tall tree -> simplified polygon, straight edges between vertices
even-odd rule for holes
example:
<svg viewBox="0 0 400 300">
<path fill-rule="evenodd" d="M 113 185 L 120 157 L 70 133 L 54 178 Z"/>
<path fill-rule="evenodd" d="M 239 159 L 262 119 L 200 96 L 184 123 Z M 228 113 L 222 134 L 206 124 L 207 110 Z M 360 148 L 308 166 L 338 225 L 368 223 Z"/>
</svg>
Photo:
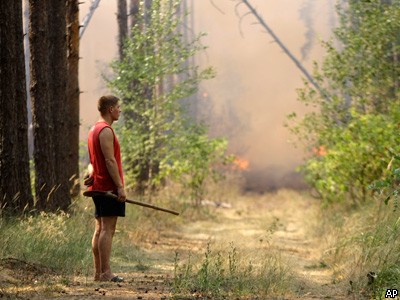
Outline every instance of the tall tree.
<svg viewBox="0 0 400 300">
<path fill-rule="evenodd" d="M 54 131 L 55 159 L 54 163 L 56 172 L 57 186 L 56 196 L 51 203 L 51 210 L 61 209 L 66 211 L 71 203 L 70 197 L 68 169 L 64 164 L 68 164 L 67 158 L 69 145 L 65 141 L 67 136 L 66 132 L 71 129 L 67 127 L 69 118 L 67 114 L 67 87 L 68 73 L 67 50 L 66 13 L 66 0 L 59 0 L 57 1 L 49 1 L 48 29 L 49 37 L 49 68 L 50 74 L 49 81 L 50 85 L 49 98 L 52 108 L 52 120 Z"/>
<path fill-rule="evenodd" d="M 124 42 L 127 37 L 128 29 L 128 21 L 127 8 L 127 4 L 126 0 L 118 0 L 118 12 L 117 16 L 118 22 L 119 36 L 118 40 L 119 56 L 122 61 L 123 58 L 123 46 Z"/>
<path fill-rule="evenodd" d="M 68 117 L 66 113 L 67 50 L 66 37 L 66 10 L 65 1 L 48 1 L 30 0 L 29 4 L 31 13 L 29 38 L 31 53 L 31 96 L 33 116 L 34 144 L 35 182 L 37 209 L 52 211 L 59 209 L 66 210 L 71 203 L 69 191 L 68 176 L 66 165 L 67 151 L 68 145 L 65 139 L 66 126 Z"/>
<path fill-rule="evenodd" d="M 67 11 L 66 15 L 67 27 L 68 63 L 68 79 L 66 115 L 69 116 L 68 123 L 68 129 L 66 132 L 68 136 L 65 140 L 68 145 L 68 151 L 66 168 L 68 168 L 68 174 L 70 182 L 71 194 L 74 197 L 78 195 L 80 190 L 79 181 L 79 99 L 80 93 L 78 76 L 79 70 L 79 0 L 67 0 Z"/>
<path fill-rule="evenodd" d="M 28 144 L 29 158 L 31 159 L 33 156 L 33 134 L 31 125 L 32 123 L 32 117 L 31 102 L 29 89 L 30 79 L 29 61 L 30 61 L 29 38 L 28 32 L 29 32 L 29 0 L 23 0 L 23 10 L 24 8 L 23 17 L 23 21 L 24 39 L 25 71 L 26 80 L 27 102 L 28 124 Z"/>
<path fill-rule="evenodd" d="M 28 143 L 27 136 L 27 117 L 25 79 L 25 68 L 23 38 L 22 7 L 22 1 L 0 1 L 0 8 L 0 109 L 0 203 L 0 208 L 9 208 L 15 212 L 20 212 L 26 207 L 31 207 L 33 204 L 33 199 L 31 191 L 29 169 Z"/>
<path fill-rule="evenodd" d="M 47 206 L 48 200 L 51 196 L 51 191 L 56 182 L 55 180 L 54 157 L 53 130 L 51 115 L 52 110 L 49 101 L 49 83 L 48 79 L 49 75 L 49 58 L 47 54 L 49 45 L 47 23 L 47 2 L 38 0 L 29 0 L 30 20 L 29 41 L 31 54 L 30 67 L 31 80 L 30 85 L 30 89 L 32 108 L 32 121 L 34 141 L 35 188 L 36 206 L 39 210 L 45 210 Z"/>
</svg>

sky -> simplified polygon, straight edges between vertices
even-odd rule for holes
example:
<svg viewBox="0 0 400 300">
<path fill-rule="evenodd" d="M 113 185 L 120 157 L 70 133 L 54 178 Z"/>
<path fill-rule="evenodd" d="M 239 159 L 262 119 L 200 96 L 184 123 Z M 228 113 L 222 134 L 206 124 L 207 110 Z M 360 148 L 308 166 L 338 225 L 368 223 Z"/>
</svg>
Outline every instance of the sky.
<svg viewBox="0 0 400 300">
<path fill-rule="evenodd" d="M 198 105 L 210 126 L 210 134 L 214 136 L 226 136 L 229 140 L 229 152 L 249 161 L 249 170 L 245 172 L 248 189 L 264 191 L 284 186 L 295 187 L 302 185 L 295 171 L 306 154 L 300 149 L 296 149 L 291 142 L 294 138 L 283 125 L 287 115 L 295 111 L 301 115 L 306 111 L 304 105 L 297 101 L 297 89 L 302 87 L 304 76 L 268 33 L 261 26 L 252 15 L 243 16 L 249 11 L 243 3 L 238 5 L 240 1 L 222 0 L 187 0 L 193 19 L 193 27 L 188 29 L 194 33 L 207 33 L 201 42 L 208 48 L 196 56 L 195 61 L 201 67 L 212 66 L 217 72 L 216 78 L 203 82 L 200 87 L 198 95 Z M 332 37 L 332 30 L 336 25 L 334 0 L 249 0 L 268 25 L 292 53 L 311 72 L 314 61 L 321 62 L 325 53 L 319 42 Z M 85 139 L 89 128 L 97 119 L 96 101 L 101 95 L 109 93 L 101 74 L 109 73 L 109 63 L 118 56 L 117 41 L 116 1 L 102 0 L 81 40 L 80 51 L 80 72 L 81 106 L 81 139 Z M 80 8 L 80 20 L 86 15 L 91 1 L 86 1 Z"/>
</svg>

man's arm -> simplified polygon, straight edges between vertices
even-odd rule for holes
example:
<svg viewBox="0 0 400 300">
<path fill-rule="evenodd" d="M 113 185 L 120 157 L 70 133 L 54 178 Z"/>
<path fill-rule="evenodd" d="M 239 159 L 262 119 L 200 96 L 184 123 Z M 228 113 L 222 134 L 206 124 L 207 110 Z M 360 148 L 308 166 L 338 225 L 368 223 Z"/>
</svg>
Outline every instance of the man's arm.
<svg viewBox="0 0 400 300">
<path fill-rule="evenodd" d="M 126 201 L 126 196 L 122 181 L 119 174 L 118 165 L 116 160 L 114 156 L 114 134 L 110 128 L 106 127 L 100 132 L 99 136 L 100 144 L 102 150 L 103 156 L 104 154 L 107 169 L 112 179 L 118 188 L 118 200 L 122 202 Z"/>
</svg>

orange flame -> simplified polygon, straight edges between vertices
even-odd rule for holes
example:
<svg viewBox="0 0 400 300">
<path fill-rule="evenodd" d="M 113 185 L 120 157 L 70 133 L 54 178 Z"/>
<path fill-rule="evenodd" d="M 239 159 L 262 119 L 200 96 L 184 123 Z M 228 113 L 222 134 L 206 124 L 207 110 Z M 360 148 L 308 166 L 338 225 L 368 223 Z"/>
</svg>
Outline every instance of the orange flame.
<svg viewBox="0 0 400 300">
<path fill-rule="evenodd" d="M 322 146 L 314 147 L 312 150 L 313 154 L 317 156 L 325 156 L 327 155 L 327 151 L 325 146 L 324 145 L 320 145 Z"/>
<path fill-rule="evenodd" d="M 249 161 L 245 159 L 237 157 L 236 156 L 233 162 L 234 166 L 233 169 L 238 170 L 248 170 L 249 168 Z"/>
</svg>

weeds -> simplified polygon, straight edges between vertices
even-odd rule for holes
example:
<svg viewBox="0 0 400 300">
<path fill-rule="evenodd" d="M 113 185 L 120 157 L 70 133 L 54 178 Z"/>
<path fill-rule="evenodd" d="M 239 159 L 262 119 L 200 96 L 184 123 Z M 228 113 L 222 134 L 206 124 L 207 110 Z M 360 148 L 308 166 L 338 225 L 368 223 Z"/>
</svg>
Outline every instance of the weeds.
<svg viewBox="0 0 400 300">
<path fill-rule="evenodd" d="M 41 212 L 37 214 L 14 217 L 2 215 L 0 219 L 0 259 L 11 257 L 23 261 L 48 267 L 57 274 L 70 275 L 82 274 L 91 277 L 93 265 L 92 260 L 91 243 L 94 227 L 94 219 L 92 213 L 93 207 L 90 199 L 78 198 L 71 209 L 70 215 L 64 212 L 50 213 Z M 150 268 L 147 257 L 136 244 L 141 241 L 152 239 L 157 240 L 161 231 L 166 228 L 175 226 L 183 221 L 179 218 L 174 218 L 166 214 L 128 204 L 125 218 L 118 220 L 117 230 L 113 243 L 112 265 L 116 265 L 117 269 L 132 269 L 140 271 L 144 271 Z M 171 207 L 179 211 L 186 210 L 192 216 L 195 209 L 186 207 L 182 204 L 178 207 L 174 207 L 177 202 L 172 194 L 164 193 L 161 198 L 155 200 L 160 206 Z M 200 216 L 202 212 L 196 212 Z"/>
<path fill-rule="evenodd" d="M 58 274 L 70 275 L 82 274 L 91 277 L 93 265 L 92 260 L 91 243 L 94 227 L 94 219 L 91 213 L 87 213 L 89 200 L 80 199 L 75 205 L 70 215 L 64 212 L 50 213 L 41 212 L 35 215 L 22 216 L 18 217 L 6 217 L 0 218 L 0 243 L 2 246 L 0 249 L 0 258 L 5 258 L 10 257 L 31 263 L 46 266 Z M 113 251 L 113 259 L 115 263 L 121 257 L 125 260 L 131 259 L 137 251 L 128 238 L 126 233 L 121 225 L 121 230 L 115 235 Z"/>
<path fill-rule="evenodd" d="M 395 288 L 399 289 L 400 277 L 400 219 L 398 214 L 392 212 L 391 208 L 382 206 L 378 204 L 373 204 L 346 213 L 340 212 L 340 217 L 335 213 L 329 212 L 333 218 L 329 221 L 325 221 L 325 234 L 327 237 L 328 249 L 323 259 L 334 271 L 334 281 L 344 283 L 351 282 L 350 290 L 354 293 L 366 293 L 378 298 L 382 291 L 388 288 Z M 333 221 L 337 215 L 338 220 Z"/>
<path fill-rule="evenodd" d="M 208 243 L 202 260 L 196 265 L 190 253 L 186 263 L 180 263 L 180 258 L 177 252 L 175 258 L 174 270 L 173 293 L 177 295 L 189 293 L 212 297 L 214 299 L 221 297 L 251 295 L 267 296 L 279 293 L 283 293 L 288 290 L 288 283 L 293 275 L 290 271 L 290 267 L 285 263 L 283 263 L 281 258 L 278 254 L 271 251 L 260 255 L 255 255 L 253 259 L 245 258 L 243 254 L 239 252 L 232 242 L 228 248 L 220 251 L 212 251 L 210 242 Z"/>
<path fill-rule="evenodd" d="M 0 257 L 12 257 L 34 263 L 47 266 L 60 273 L 69 273 L 82 272 L 87 269 L 92 260 L 89 244 L 91 239 L 92 231 L 92 226 L 88 226 L 89 219 L 82 214 L 72 216 L 65 213 L 42 213 L 38 215 L 28 217 L 0 219 L 0 244 L 2 244 L 0 251 Z"/>
</svg>

